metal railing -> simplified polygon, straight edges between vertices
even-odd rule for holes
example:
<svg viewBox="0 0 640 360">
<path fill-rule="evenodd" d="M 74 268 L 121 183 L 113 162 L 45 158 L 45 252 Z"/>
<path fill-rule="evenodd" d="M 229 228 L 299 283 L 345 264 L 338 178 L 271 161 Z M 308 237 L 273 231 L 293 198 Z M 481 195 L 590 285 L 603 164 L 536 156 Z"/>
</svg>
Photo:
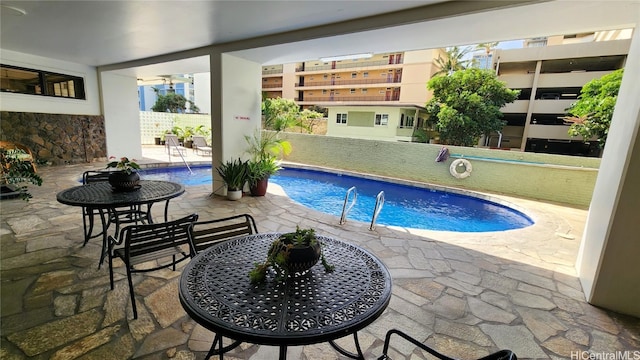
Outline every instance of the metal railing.
<svg viewBox="0 0 640 360">
<path fill-rule="evenodd" d="M 355 186 L 350 188 L 349 188 L 346 193 L 343 206 L 342 213 L 339 224 L 342 225 L 346 223 L 346 221 L 348 214 L 356 203 L 357 199 L 357 191 Z M 351 202 L 347 207 L 347 204 L 351 193 L 352 195 L 353 193 L 353 198 Z"/>
<path fill-rule="evenodd" d="M 375 228 L 375 224 L 377 220 L 378 216 L 381 211 L 385 201 L 384 192 L 385 191 L 380 191 L 377 196 L 373 214 L 369 230 L 374 230 Z"/>
</svg>

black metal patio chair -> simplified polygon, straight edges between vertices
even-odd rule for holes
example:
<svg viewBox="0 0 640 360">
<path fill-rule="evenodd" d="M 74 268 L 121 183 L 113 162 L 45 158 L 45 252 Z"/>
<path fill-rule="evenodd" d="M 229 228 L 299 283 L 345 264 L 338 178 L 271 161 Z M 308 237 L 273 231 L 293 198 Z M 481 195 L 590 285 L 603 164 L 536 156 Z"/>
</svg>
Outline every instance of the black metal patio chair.
<svg viewBox="0 0 640 360">
<path fill-rule="evenodd" d="M 376 360 L 393 360 L 389 355 L 390 344 L 392 335 L 395 334 L 408 341 L 422 350 L 441 360 L 457 360 L 457 359 L 449 357 L 440 353 L 403 332 L 396 329 L 391 329 L 386 333 L 383 350 L 383 354 Z M 478 359 L 479 360 L 517 360 L 516 354 L 509 350 L 502 350 Z"/>
<path fill-rule="evenodd" d="M 114 288 L 113 263 L 113 257 L 121 258 L 125 265 L 134 317 L 137 320 L 137 310 L 132 277 L 132 273 L 153 271 L 169 267 L 176 269 L 176 264 L 186 259 L 193 257 L 194 251 L 192 247 L 193 225 L 198 219 L 198 214 L 192 214 L 183 218 L 168 222 L 153 224 L 130 225 L 122 228 L 117 237 L 109 236 L 109 265 L 111 290 Z M 138 268 L 134 266 L 147 262 L 156 261 L 155 265 Z"/>
<path fill-rule="evenodd" d="M 255 220 L 251 215 L 245 214 L 242 214 L 219 219 L 198 222 L 194 223 L 193 244 L 196 253 L 216 243 L 236 237 L 246 235 L 257 234 L 258 232 Z"/>
</svg>

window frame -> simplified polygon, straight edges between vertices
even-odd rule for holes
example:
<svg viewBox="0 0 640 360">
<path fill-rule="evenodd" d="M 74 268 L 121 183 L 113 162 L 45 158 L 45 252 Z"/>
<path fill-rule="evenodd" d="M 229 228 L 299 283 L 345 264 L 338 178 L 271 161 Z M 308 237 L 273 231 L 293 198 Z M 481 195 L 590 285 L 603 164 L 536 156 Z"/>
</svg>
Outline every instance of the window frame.
<svg viewBox="0 0 640 360">
<path fill-rule="evenodd" d="M 348 117 L 348 113 L 336 113 L 336 124 L 339 125 L 347 125 Z"/>
<path fill-rule="evenodd" d="M 3 84 L 10 84 L 12 79 L 9 75 L 9 71 L 14 71 L 32 73 L 36 75 L 31 81 L 32 90 L 21 90 L 2 86 L 0 92 L 51 97 L 60 98 L 82 100 L 86 100 L 85 79 L 82 77 L 49 71 L 4 64 L 0 64 L 0 70 L 0 76 Z M 2 77 L 3 73 L 7 75 Z M 25 89 L 29 88 L 28 84 Z M 22 84 L 18 80 L 18 84 Z"/>
<path fill-rule="evenodd" d="M 389 114 L 381 113 L 376 113 L 374 119 L 374 126 L 388 126 L 389 120 Z"/>
</svg>

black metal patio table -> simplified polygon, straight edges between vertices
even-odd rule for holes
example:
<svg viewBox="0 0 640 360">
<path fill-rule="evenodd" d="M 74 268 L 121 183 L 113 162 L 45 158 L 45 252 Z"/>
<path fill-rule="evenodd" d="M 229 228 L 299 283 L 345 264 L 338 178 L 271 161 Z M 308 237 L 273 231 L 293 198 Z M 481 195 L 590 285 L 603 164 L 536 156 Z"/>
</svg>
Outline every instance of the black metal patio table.
<svg viewBox="0 0 640 360">
<path fill-rule="evenodd" d="M 196 322 L 215 333 L 213 344 L 207 356 L 218 355 L 222 358 L 224 353 L 244 342 L 280 347 L 280 360 L 286 359 L 287 346 L 294 346 L 328 342 L 343 355 L 357 359 L 363 359 L 363 355 L 356 333 L 371 323 L 383 313 L 391 299 L 391 276 L 382 262 L 363 248 L 337 239 L 318 235 L 327 262 L 335 266 L 335 271 L 327 273 L 320 261 L 306 273 L 277 280 L 273 272 L 269 273 L 265 282 L 260 284 L 251 284 L 248 274 L 256 262 L 264 262 L 271 242 L 279 237 L 281 233 L 266 233 L 244 236 L 214 245 L 195 256 L 184 269 L 180 281 L 179 298 L 185 310 Z M 352 353 L 338 346 L 334 341 L 348 335 L 353 335 L 357 353 Z M 222 337 L 235 340 L 231 345 L 223 347 Z"/>
<path fill-rule="evenodd" d="M 165 221 L 167 221 L 169 200 L 181 195 L 185 192 L 184 186 L 178 183 L 165 181 L 149 180 L 140 180 L 140 188 L 134 191 L 128 191 L 122 192 L 114 191 L 108 182 L 95 182 L 66 189 L 58 193 L 56 197 L 58 202 L 68 205 L 84 207 L 97 210 L 100 215 L 103 231 L 103 248 L 100 260 L 101 265 L 105 257 L 105 252 L 107 248 L 107 232 L 108 224 L 107 220 L 117 208 L 132 206 L 144 205 L 147 207 L 146 216 L 146 221 L 152 224 L 151 209 L 152 205 L 157 202 L 165 201 L 164 215 Z M 108 211 L 106 218 L 104 211 Z"/>
</svg>

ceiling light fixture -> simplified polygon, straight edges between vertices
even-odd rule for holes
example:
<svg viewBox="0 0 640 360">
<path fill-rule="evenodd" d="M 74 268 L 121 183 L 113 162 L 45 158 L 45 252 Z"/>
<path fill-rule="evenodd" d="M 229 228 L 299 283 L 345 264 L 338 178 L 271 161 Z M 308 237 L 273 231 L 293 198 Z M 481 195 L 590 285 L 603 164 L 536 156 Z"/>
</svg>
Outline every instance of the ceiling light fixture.
<svg viewBox="0 0 640 360">
<path fill-rule="evenodd" d="M 2 4 L 3 5 L 0 5 L 3 9 L 10 10 L 10 14 L 19 16 L 23 16 L 27 14 L 26 10 L 13 6 L 6 5 Z"/>
<path fill-rule="evenodd" d="M 319 58 L 323 62 L 339 61 L 344 60 L 348 60 L 365 59 L 370 58 L 374 55 L 371 53 L 363 53 L 359 54 L 343 55 L 337 56 Z"/>
</svg>

